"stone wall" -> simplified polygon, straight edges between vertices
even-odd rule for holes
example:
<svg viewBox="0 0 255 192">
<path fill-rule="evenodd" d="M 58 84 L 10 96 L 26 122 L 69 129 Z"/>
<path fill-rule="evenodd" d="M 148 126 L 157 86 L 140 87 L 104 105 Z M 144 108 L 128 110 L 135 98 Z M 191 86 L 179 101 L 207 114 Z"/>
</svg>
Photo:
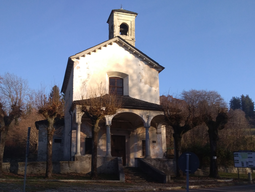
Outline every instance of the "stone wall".
<svg viewBox="0 0 255 192">
<path fill-rule="evenodd" d="M 10 171 L 10 163 L 8 162 L 3 162 L 2 167 L 3 172 L 9 173 Z"/>
<path fill-rule="evenodd" d="M 80 173 L 85 174 L 90 172 L 91 170 L 91 155 L 86 155 L 84 156 L 76 157 L 75 161 L 65 161 L 53 162 L 53 173 L 60 173 L 64 174 L 71 173 Z M 97 164 L 98 169 L 98 173 L 113 174 L 118 174 L 118 161 L 116 157 L 98 157 Z M 45 174 L 46 172 L 46 162 L 28 162 L 27 165 L 27 174 Z M 25 162 L 19 162 L 17 163 L 3 163 L 3 171 L 6 172 L 10 172 L 18 174 L 24 174 L 25 166 Z"/>
<path fill-rule="evenodd" d="M 81 173 L 85 174 L 90 172 L 91 170 L 91 155 L 85 155 L 83 156 L 79 156 L 75 157 L 75 161 L 60 161 L 60 173 Z M 102 173 L 111 174 L 118 173 L 118 165 L 117 158 L 115 157 L 98 157 L 97 160 L 97 167 L 98 173 Z"/>
<path fill-rule="evenodd" d="M 38 130 L 39 130 L 38 139 L 38 144 L 37 161 L 46 161 L 47 147 L 47 121 L 45 120 L 41 120 L 43 121 L 38 121 L 35 123 Z M 53 139 L 52 150 L 52 159 L 54 162 L 58 161 L 63 160 L 63 149 L 62 132 L 63 127 L 64 129 L 64 124 L 63 126 L 59 126 L 55 131 Z"/>
</svg>

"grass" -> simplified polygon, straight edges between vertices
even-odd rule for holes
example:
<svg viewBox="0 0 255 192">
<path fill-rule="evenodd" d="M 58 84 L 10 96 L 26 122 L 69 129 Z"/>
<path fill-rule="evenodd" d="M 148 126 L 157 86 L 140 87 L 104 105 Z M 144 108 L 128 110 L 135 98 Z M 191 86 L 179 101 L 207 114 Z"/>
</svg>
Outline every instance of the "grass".
<svg viewBox="0 0 255 192">
<path fill-rule="evenodd" d="M 238 173 L 227 173 L 219 172 L 219 174 L 220 178 L 233 179 L 238 179 Z M 246 180 L 248 179 L 248 174 L 239 174 L 239 179 Z M 252 178 L 254 178 L 255 180 L 255 173 L 252 173 Z"/>
<path fill-rule="evenodd" d="M 255 128 L 250 128 L 251 134 L 254 135 L 255 135 Z"/>
<path fill-rule="evenodd" d="M 247 181 L 248 179 L 248 174 L 239 174 L 239 179 L 238 177 L 238 173 L 231 173 L 219 172 L 219 179 L 236 179 L 243 180 Z M 191 174 L 189 176 L 190 180 L 205 180 L 203 181 L 209 180 L 213 180 L 214 178 L 207 176 L 202 176 Z M 181 178 L 177 178 L 173 177 L 173 178 L 175 181 L 182 180 L 186 180 L 186 176 L 185 175 Z M 254 181 L 255 179 L 255 173 L 252 173 L 252 177 Z"/>
</svg>

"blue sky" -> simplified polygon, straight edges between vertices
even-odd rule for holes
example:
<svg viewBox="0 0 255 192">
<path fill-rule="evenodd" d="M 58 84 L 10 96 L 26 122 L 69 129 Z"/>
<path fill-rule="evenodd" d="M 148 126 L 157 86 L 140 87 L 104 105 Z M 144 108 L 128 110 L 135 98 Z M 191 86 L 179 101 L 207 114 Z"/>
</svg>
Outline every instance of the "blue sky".
<svg viewBox="0 0 255 192">
<path fill-rule="evenodd" d="M 163 66 L 165 70 L 160 73 L 160 94 L 170 94 L 177 96 L 184 90 L 196 89 L 201 90 L 215 90 L 228 102 L 233 96 L 248 95 L 255 101 L 255 9 L 255 0 L 217 0 L 211 1 L 207 0 L 145 0 L 121 0 L 71 0 L 21 0 L 13 0 L 7 1 L 1 0 L 0 5 L 0 59 L 0 75 L 9 72 L 26 79 L 31 89 L 38 89 L 42 86 L 49 90 L 56 84 L 61 88 L 63 80 L 68 57 L 88 48 L 98 44 L 108 39 L 108 26 L 106 22 L 112 9 L 122 8 L 138 13 L 136 20 L 136 47 Z"/>
</svg>

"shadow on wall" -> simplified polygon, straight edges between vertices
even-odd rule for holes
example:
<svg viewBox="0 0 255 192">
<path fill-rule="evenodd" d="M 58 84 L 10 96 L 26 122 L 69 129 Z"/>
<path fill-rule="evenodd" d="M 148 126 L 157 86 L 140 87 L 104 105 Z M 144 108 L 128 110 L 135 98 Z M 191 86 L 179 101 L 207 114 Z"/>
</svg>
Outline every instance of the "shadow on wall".
<svg viewBox="0 0 255 192">
<path fill-rule="evenodd" d="M 132 97 L 149 102 L 154 103 L 158 103 L 159 101 L 159 85 L 158 72 L 154 69 L 150 68 L 148 65 L 144 64 L 141 60 L 134 57 L 132 59 L 130 58 L 131 59 L 126 58 L 123 63 L 126 63 L 126 68 L 129 69 L 125 71 L 129 76 L 129 96 Z"/>
</svg>

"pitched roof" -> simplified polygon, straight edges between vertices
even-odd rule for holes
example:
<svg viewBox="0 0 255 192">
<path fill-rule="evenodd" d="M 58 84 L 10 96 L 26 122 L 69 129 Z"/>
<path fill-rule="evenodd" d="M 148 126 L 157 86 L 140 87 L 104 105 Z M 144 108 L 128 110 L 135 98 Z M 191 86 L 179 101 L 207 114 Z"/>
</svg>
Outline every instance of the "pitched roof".
<svg viewBox="0 0 255 192">
<path fill-rule="evenodd" d="M 108 23 L 110 16 L 111 18 L 112 13 L 117 12 L 127 13 L 136 15 L 137 17 L 138 13 L 126 10 L 122 8 L 120 9 L 113 9 L 110 14 L 108 18 L 107 23 Z"/>
<path fill-rule="evenodd" d="M 84 57 L 88 54 L 91 54 L 91 52 L 96 52 L 97 50 L 101 50 L 102 47 L 105 47 L 109 45 L 112 45 L 112 43 L 116 43 L 120 46 L 121 46 L 145 62 L 151 67 L 160 72 L 165 68 L 152 59 L 138 49 L 133 46 L 119 36 L 117 36 L 97 45 L 87 49 L 74 55 L 69 57 L 68 60 L 67 66 L 63 83 L 62 87 L 61 92 L 65 92 L 73 66 L 73 59 L 79 59 L 80 57 Z"/>
<path fill-rule="evenodd" d="M 123 101 L 122 102 L 121 108 L 132 109 L 150 110 L 157 111 L 162 111 L 162 109 L 161 105 L 156 104 L 133 98 L 125 95 L 126 96 L 122 96 L 119 98 Z M 91 99 L 87 99 L 85 100 L 79 100 L 73 101 L 73 102 L 72 106 L 70 110 L 73 110 L 76 105 L 86 105 L 87 101 Z"/>
</svg>

